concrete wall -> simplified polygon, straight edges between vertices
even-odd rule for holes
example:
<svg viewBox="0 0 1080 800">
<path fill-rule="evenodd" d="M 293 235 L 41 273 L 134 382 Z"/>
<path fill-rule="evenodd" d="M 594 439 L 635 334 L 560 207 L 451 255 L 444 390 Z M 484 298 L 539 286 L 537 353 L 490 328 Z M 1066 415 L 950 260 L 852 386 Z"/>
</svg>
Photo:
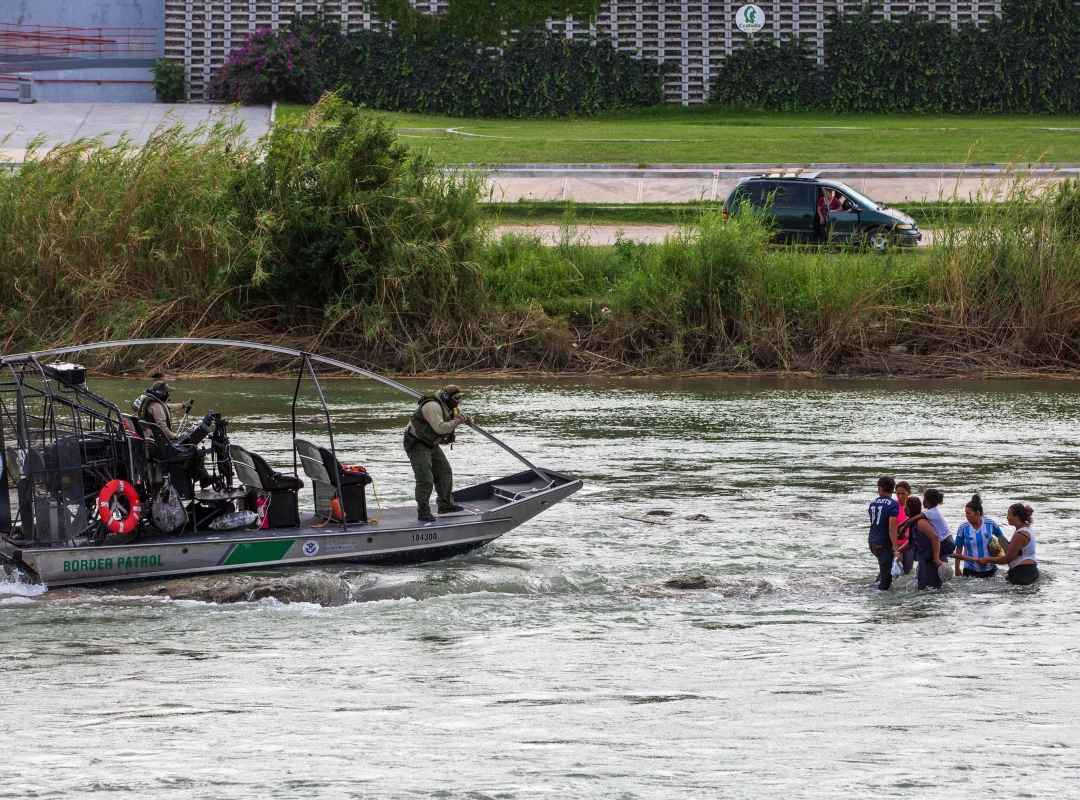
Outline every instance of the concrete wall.
<svg viewBox="0 0 1080 800">
<path fill-rule="evenodd" d="M 157 98 L 153 86 L 153 76 L 149 68 L 106 67 L 93 69 L 45 70 L 32 72 L 34 102 L 93 103 L 155 103 Z"/>
<path fill-rule="evenodd" d="M 53 25 L 77 27 L 142 27 L 155 29 L 158 33 L 158 57 L 164 55 L 165 0 L 0 0 L 0 21 L 31 25 Z"/>
<path fill-rule="evenodd" d="M 570 38 L 585 38 L 600 35 L 610 38 L 618 49 L 658 59 L 674 66 L 665 83 L 667 101 L 691 104 L 704 102 L 708 96 L 710 79 L 720 62 L 748 40 L 735 26 L 735 14 L 746 0 L 605 0 L 595 20 L 587 23 L 570 18 L 548 20 L 547 29 Z M 250 30 L 280 27 L 295 15 L 311 15 L 321 10 L 348 30 L 380 28 L 372 3 L 358 0 L 164 0 L 166 11 L 166 55 L 187 65 L 190 97 L 201 100 L 205 86 L 233 48 L 239 45 Z M 798 35 L 821 55 L 826 17 L 834 11 L 851 12 L 862 8 L 865 0 L 756 0 L 766 15 L 765 27 L 754 37 L 786 39 Z M 955 27 L 968 21 L 984 25 L 1001 13 L 1001 0 L 879 0 L 879 18 L 891 18 L 913 12 Z M 449 0 L 408 0 L 425 13 L 444 14 Z"/>
</svg>

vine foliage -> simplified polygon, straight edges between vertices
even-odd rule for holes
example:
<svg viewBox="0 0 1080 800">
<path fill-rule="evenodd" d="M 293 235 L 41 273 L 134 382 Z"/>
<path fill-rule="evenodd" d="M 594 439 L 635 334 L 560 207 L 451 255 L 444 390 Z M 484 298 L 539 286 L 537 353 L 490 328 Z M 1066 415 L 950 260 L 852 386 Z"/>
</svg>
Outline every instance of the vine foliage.
<svg viewBox="0 0 1080 800">
<path fill-rule="evenodd" d="M 824 65 L 819 65 L 813 53 L 796 41 L 757 40 L 727 58 L 713 78 L 711 100 L 728 106 L 791 110 L 818 109 L 842 112 L 889 113 L 1072 113 L 1080 111 L 1080 6 L 1068 0 L 1005 0 L 1002 17 L 980 27 L 968 22 L 957 29 L 915 13 L 888 21 L 874 21 L 875 5 L 868 5 L 856 14 L 831 14 L 826 32 Z"/>
<path fill-rule="evenodd" d="M 607 40 L 570 40 L 535 29 L 497 47 L 485 43 L 497 40 L 496 27 L 509 24 L 533 25 L 537 14 L 549 15 L 558 5 L 533 8 L 533 17 L 472 17 L 473 23 L 456 22 L 453 13 L 442 20 L 415 12 L 405 0 L 381 0 L 389 4 L 400 3 L 407 7 L 388 29 L 342 33 L 336 24 L 321 17 L 295 19 L 286 29 L 256 31 L 232 53 L 212 81 L 208 92 L 213 98 L 242 103 L 265 102 L 273 99 L 311 102 L 327 89 L 354 103 L 380 109 L 467 116 L 527 117 L 581 114 L 653 105 L 663 102 L 663 73 L 659 63 L 619 51 Z M 585 4 L 597 0 L 571 0 Z"/>
</svg>

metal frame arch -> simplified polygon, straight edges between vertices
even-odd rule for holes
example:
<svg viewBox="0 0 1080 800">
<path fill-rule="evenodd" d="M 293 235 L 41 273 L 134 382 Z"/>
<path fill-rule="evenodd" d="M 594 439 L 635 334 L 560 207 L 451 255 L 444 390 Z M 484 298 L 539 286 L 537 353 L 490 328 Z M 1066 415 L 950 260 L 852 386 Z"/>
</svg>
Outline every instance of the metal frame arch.
<svg viewBox="0 0 1080 800">
<path fill-rule="evenodd" d="M 393 380 L 346 362 L 294 349 L 260 343 L 234 340 L 176 337 L 163 338 L 133 339 L 100 342 L 14 354 L 0 358 L 0 363 L 6 364 L 21 358 L 66 355 L 85 351 L 127 347 L 162 345 L 201 345 L 239 348 L 263 351 L 305 359 L 364 376 L 403 392 L 416 399 L 423 397 L 421 393 Z M 474 424 L 470 427 L 517 459 L 543 480 L 553 483 L 553 479 L 515 450 L 487 431 Z"/>
</svg>

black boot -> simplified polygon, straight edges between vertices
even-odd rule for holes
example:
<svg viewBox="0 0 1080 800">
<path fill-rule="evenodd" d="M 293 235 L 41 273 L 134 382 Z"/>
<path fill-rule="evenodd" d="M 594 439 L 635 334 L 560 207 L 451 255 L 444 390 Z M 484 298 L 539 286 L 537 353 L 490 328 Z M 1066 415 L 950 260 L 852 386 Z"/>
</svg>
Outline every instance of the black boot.
<svg viewBox="0 0 1080 800">
<path fill-rule="evenodd" d="M 439 507 L 439 514 L 446 514 L 463 511 L 466 509 L 462 505 L 455 503 L 445 507 Z"/>
<path fill-rule="evenodd" d="M 418 520 L 425 522 L 432 522 L 436 521 L 436 517 L 432 514 L 430 510 L 425 511 L 418 511 Z"/>
</svg>

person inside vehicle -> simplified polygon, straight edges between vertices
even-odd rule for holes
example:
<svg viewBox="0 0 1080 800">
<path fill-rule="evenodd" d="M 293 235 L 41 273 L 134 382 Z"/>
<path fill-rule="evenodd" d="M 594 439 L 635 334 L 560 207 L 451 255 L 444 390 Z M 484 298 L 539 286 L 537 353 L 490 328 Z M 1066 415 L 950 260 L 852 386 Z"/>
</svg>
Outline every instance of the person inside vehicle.
<svg viewBox="0 0 1080 800">
<path fill-rule="evenodd" d="M 433 487 L 438 497 L 438 514 L 444 514 L 463 511 L 464 507 L 454 502 L 452 491 L 453 476 L 451 466 L 442 449 L 442 444 L 454 444 L 456 427 L 462 424 L 472 425 L 472 418 L 458 410 L 463 395 L 458 386 L 450 384 L 434 395 L 421 397 L 404 434 L 404 448 L 414 471 L 418 521 L 433 522 L 437 518 L 431 513 L 430 500 Z"/>
<path fill-rule="evenodd" d="M 844 196 L 832 189 L 826 189 L 825 192 L 828 203 L 829 212 L 839 211 L 843 210 L 846 199 Z"/>
<path fill-rule="evenodd" d="M 830 198 L 826 196 L 830 190 L 826 189 L 819 191 L 818 195 L 816 225 L 819 234 L 823 237 L 827 236 L 829 224 L 830 206 Z"/>
<path fill-rule="evenodd" d="M 178 413 L 182 411 L 189 412 L 194 403 L 194 398 L 190 398 L 186 403 L 170 403 L 169 398 L 174 389 L 163 380 L 159 380 L 138 399 L 133 405 L 139 416 L 143 420 L 157 424 L 170 439 L 176 441 L 179 436 L 172 430 L 172 413 Z"/>
</svg>

